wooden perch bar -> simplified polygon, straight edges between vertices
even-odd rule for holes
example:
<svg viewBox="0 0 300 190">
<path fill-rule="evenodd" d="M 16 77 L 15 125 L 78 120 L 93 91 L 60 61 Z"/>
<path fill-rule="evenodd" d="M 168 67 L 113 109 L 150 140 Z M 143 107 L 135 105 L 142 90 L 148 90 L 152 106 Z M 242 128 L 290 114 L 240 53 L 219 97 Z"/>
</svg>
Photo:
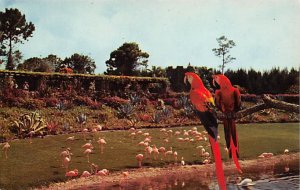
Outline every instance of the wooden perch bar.
<svg viewBox="0 0 300 190">
<path fill-rule="evenodd" d="M 283 110 L 290 112 L 300 113 L 299 112 L 299 105 L 289 103 L 281 101 L 274 99 L 267 95 L 263 95 L 263 99 L 264 103 L 259 104 L 246 109 L 242 110 L 228 117 L 231 117 L 235 119 L 239 119 L 251 114 L 265 109 L 272 108 Z M 224 119 L 229 116 L 225 116 L 222 112 L 217 112 L 217 118 L 220 120 Z"/>
</svg>

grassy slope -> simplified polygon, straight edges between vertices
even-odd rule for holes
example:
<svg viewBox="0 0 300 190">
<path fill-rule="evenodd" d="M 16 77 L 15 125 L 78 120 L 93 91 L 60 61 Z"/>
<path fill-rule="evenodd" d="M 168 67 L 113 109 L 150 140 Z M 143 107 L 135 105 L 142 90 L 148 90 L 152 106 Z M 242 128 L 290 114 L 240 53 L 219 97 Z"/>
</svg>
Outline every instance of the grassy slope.
<svg viewBox="0 0 300 190">
<path fill-rule="evenodd" d="M 67 147 L 71 147 L 71 151 L 73 155 L 70 168 L 78 168 L 81 173 L 84 170 L 89 170 L 89 165 L 81 147 L 85 143 L 82 134 L 75 134 L 76 140 L 72 142 L 65 142 L 66 138 L 72 135 L 66 135 L 48 136 L 43 139 L 34 139 L 31 145 L 28 139 L 22 140 L 18 140 L 11 142 L 11 148 L 8 161 L 4 157 L 2 153 L 0 157 L 0 188 L 9 189 L 24 189 L 34 186 L 45 185 L 49 183 L 66 180 L 64 176 L 65 171 L 61 166 L 59 153 Z M 241 159 L 247 159 L 256 157 L 263 152 L 272 152 L 275 154 L 281 154 L 286 147 L 291 151 L 295 152 L 299 152 L 299 125 L 295 123 L 293 124 L 251 124 L 239 125 L 238 128 L 240 143 L 240 151 Z M 91 140 L 95 147 L 94 152 L 91 156 L 91 162 L 99 165 L 100 169 L 105 168 L 112 170 L 118 170 L 135 167 L 137 166 L 135 155 L 143 152 L 142 148 L 136 145 L 145 137 L 140 136 L 133 140 L 128 137 L 129 131 L 108 131 L 106 132 L 98 132 L 95 136 L 95 140 Z M 207 145 L 207 143 L 202 141 L 197 143 L 178 143 L 173 135 L 166 147 L 172 146 L 179 154 L 178 158 L 184 157 L 187 163 L 198 163 L 203 159 L 196 155 L 196 147 L 199 145 Z M 151 144 L 155 144 L 159 147 L 164 145 L 163 140 L 166 137 L 157 129 L 142 130 L 149 133 L 153 136 Z M 104 150 L 104 154 L 100 154 L 99 148 L 95 141 L 100 136 L 105 138 L 108 144 Z M 145 161 L 144 165 L 157 166 L 162 166 L 166 164 L 164 161 Z M 220 127 L 221 143 L 224 147 L 223 131 L 223 127 Z M 189 129 L 191 128 L 173 128 L 173 131 L 178 130 Z M 227 159 L 223 149 L 222 156 Z M 94 139 L 90 134 L 89 139 Z M 202 127 L 197 131 L 203 131 Z"/>
</svg>

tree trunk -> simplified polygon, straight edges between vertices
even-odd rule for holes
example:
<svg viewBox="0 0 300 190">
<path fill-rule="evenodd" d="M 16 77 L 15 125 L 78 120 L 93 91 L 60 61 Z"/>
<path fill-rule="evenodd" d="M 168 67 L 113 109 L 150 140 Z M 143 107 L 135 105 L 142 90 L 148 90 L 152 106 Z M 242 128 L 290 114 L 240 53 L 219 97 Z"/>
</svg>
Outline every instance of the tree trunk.
<svg viewBox="0 0 300 190">
<path fill-rule="evenodd" d="M 8 57 L 6 68 L 8 70 L 13 70 L 14 68 L 13 58 L 12 53 L 12 38 L 10 38 L 9 43 L 9 50 L 8 55 L 7 59 Z"/>
<path fill-rule="evenodd" d="M 222 57 L 222 74 L 224 74 L 225 61 L 224 58 L 225 54 L 223 52 Z"/>
</svg>

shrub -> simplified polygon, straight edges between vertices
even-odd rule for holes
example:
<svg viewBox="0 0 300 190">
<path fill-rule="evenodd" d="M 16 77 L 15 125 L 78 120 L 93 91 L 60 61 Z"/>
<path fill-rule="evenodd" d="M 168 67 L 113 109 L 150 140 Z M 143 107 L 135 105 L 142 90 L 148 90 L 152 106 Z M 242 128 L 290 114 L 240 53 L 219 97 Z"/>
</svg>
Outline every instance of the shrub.
<svg viewBox="0 0 300 190">
<path fill-rule="evenodd" d="M 54 97 L 49 97 L 51 98 L 44 98 L 45 105 L 48 107 L 56 107 L 59 102 L 59 100 L 58 99 Z"/>
<path fill-rule="evenodd" d="M 11 90 L 14 96 L 17 97 L 26 98 L 28 95 L 28 91 L 25 91 L 21 89 L 13 89 Z"/>
<path fill-rule="evenodd" d="M 4 105 L 11 107 L 22 107 L 25 102 L 25 100 L 23 98 L 11 96 L 7 96 L 9 97 L 3 97 L 3 101 L 2 99 Z"/>
<path fill-rule="evenodd" d="M 73 104 L 79 106 L 88 106 L 93 104 L 93 100 L 89 97 L 85 96 L 76 96 L 73 101 Z"/>
<path fill-rule="evenodd" d="M 45 131 L 46 127 L 44 120 L 38 112 L 33 112 L 29 114 L 24 114 L 19 117 L 19 120 L 17 120 L 13 121 L 9 127 L 9 130 L 13 133 L 19 137 L 23 137 L 28 136 L 30 132 L 33 132 L 34 135 L 41 134 L 39 135 L 43 135 Z"/>
<path fill-rule="evenodd" d="M 47 122 L 46 128 L 47 126 L 48 133 L 52 134 L 56 134 L 57 129 L 58 127 L 58 123 L 53 121 L 49 121 L 51 122 Z"/>
<path fill-rule="evenodd" d="M 140 103 L 142 99 L 140 98 L 141 97 L 136 94 L 131 94 L 129 97 L 129 99 L 132 105 L 136 105 L 140 104 Z"/>
<path fill-rule="evenodd" d="M 39 109 L 45 106 L 44 102 L 42 100 L 38 99 L 26 99 L 22 107 L 23 107 L 30 110 L 34 110 Z"/>
<path fill-rule="evenodd" d="M 135 107 L 132 104 L 128 103 L 123 105 L 122 105 L 118 108 L 117 113 L 118 118 L 122 118 L 121 119 L 125 118 L 130 120 L 135 111 Z"/>
<path fill-rule="evenodd" d="M 85 124 L 87 120 L 87 118 L 86 114 L 82 114 L 84 113 L 81 114 L 76 117 L 76 121 L 80 124 Z"/>
<path fill-rule="evenodd" d="M 139 119 L 142 121 L 146 122 L 150 122 L 152 118 L 149 114 L 143 113 L 145 114 L 139 114 Z"/>
<path fill-rule="evenodd" d="M 128 100 L 126 100 L 122 98 L 115 96 L 111 97 L 106 97 L 101 100 L 107 105 L 116 109 L 118 109 L 120 106 L 128 103 Z"/>
<path fill-rule="evenodd" d="M 153 122 L 157 124 L 161 122 L 163 118 L 163 114 L 162 116 L 161 112 L 157 112 L 153 115 L 152 120 Z"/>
<path fill-rule="evenodd" d="M 102 108 L 102 103 L 100 102 L 95 101 L 91 102 L 90 106 L 89 104 L 90 109 L 93 109 L 94 110 Z"/>
<path fill-rule="evenodd" d="M 163 100 L 165 104 L 165 105 L 169 105 L 173 107 L 177 106 L 176 105 L 176 103 L 178 99 L 176 98 L 167 98 L 163 99 Z"/>
<path fill-rule="evenodd" d="M 165 107 L 161 112 L 162 115 L 166 118 L 170 117 L 172 113 L 172 111 L 168 108 Z"/>
</svg>

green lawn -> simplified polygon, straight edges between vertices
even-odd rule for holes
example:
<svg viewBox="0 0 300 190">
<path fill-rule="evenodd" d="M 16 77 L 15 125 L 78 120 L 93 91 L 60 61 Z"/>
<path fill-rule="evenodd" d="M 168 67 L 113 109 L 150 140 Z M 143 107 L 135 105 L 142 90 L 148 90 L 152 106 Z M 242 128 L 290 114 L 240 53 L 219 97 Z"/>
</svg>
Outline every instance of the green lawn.
<svg viewBox="0 0 300 190">
<path fill-rule="evenodd" d="M 84 170 L 90 170 L 90 166 L 86 158 L 83 153 L 84 149 L 80 147 L 87 142 L 83 140 L 83 134 L 74 134 L 76 140 L 67 143 L 65 139 L 73 134 L 65 135 L 49 136 L 42 139 L 34 139 L 32 144 L 29 143 L 29 139 L 14 141 L 10 143 L 11 147 L 8 153 L 9 158 L 6 160 L 4 155 L 1 151 L 0 160 L 0 189 L 24 189 L 28 188 L 66 180 L 64 176 L 66 170 L 61 167 L 60 152 L 70 147 L 73 154 L 69 169 L 79 168 L 80 173 Z M 291 152 L 299 152 L 299 123 L 291 123 L 289 124 L 248 124 L 238 125 L 240 152 L 241 159 L 246 159 L 255 158 L 263 152 L 272 152 L 275 154 L 282 154 L 287 147 Z M 105 168 L 114 171 L 126 168 L 133 168 L 138 166 L 134 156 L 139 153 L 144 153 L 143 148 L 136 145 L 146 137 L 140 136 L 133 140 L 129 137 L 130 131 L 104 131 L 95 134 L 95 141 L 91 135 L 88 136 L 95 148 L 93 153 L 90 156 L 90 161 L 98 165 L 101 169 Z M 149 132 L 152 137 L 152 144 L 156 144 L 157 147 L 164 146 L 168 149 L 171 145 L 176 152 L 177 150 L 179 161 L 182 155 L 187 163 L 201 163 L 202 159 L 196 153 L 196 147 L 200 145 L 206 146 L 207 142 L 202 141 L 193 143 L 183 142 L 179 143 L 176 139 L 184 135 L 177 136 L 173 135 L 169 138 L 170 142 L 166 144 L 162 141 L 166 136 L 159 131 L 161 129 L 149 129 L 141 131 L 145 132 Z M 104 153 L 100 155 L 100 150 L 96 141 L 99 136 L 105 137 L 107 144 L 104 149 Z M 158 161 L 144 161 L 143 166 L 164 166 L 166 162 L 160 160 Z M 221 147 L 224 147 L 223 127 L 220 124 Z M 192 129 L 187 127 L 181 128 L 172 128 L 173 131 L 182 131 L 185 129 Z M 223 159 L 227 160 L 226 154 L 222 148 Z M 197 131 L 204 131 L 203 127 L 199 127 Z"/>
</svg>

